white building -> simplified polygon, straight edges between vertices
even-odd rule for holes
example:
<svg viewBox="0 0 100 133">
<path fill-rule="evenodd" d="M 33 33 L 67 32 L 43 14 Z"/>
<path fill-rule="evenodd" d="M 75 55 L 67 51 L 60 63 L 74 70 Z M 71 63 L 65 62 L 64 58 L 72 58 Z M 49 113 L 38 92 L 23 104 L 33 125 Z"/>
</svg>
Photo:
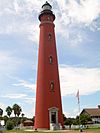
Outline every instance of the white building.
<svg viewBox="0 0 100 133">
<path fill-rule="evenodd" d="M 96 124 L 100 124 L 100 105 L 98 105 L 98 108 L 86 108 L 82 110 L 81 114 L 85 114 L 90 116 L 92 120 L 93 123 Z"/>
</svg>

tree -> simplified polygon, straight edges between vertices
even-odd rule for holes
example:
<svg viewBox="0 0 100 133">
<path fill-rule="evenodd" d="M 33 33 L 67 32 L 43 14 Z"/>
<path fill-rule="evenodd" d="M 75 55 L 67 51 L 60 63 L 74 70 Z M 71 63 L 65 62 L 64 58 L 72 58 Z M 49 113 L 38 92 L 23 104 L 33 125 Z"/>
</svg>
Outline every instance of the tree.
<svg viewBox="0 0 100 133">
<path fill-rule="evenodd" d="M 12 109 L 9 105 L 6 109 L 7 114 L 10 118 L 10 116 L 12 112 Z"/>
<path fill-rule="evenodd" d="M 91 121 L 91 117 L 90 116 L 85 114 L 81 114 L 80 117 L 80 118 L 79 117 L 78 115 L 76 118 L 77 124 L 79 124 L 79 120 L 80 119 L 80 120 L 80 124 L 85 125 L 89 122 L 87 121 Z"/>
<path fill-rule="evenodd" d="M 5 120 L 5 125 L 8 120 L 9 119 L 8 116 L 5 115 L 3 118 L 4 122 Z"/>
<path fill-rule="evenodd" d="M 3 113 L 3 109 L 0 108 L 0 115 L 2 118 Z"/>
<path fill-rule="evenodd" d="M 91 117 L 89 115 L 81 114 L 80 117 L 80 122 L 82 125 L 86 125 L 88 121 L 91 121 Z"/>
<path fill-rule="evenodd" d="M 12 130 L 14 128 L 14 124 L 13 121 L 9 120 L 8 120 L 6 124 L 6 129 L 8 130 Z"/>
<path fill-rule="evenodd" d="M 21 121 L 22 124 L 24 121 L 24 115 L 26 114 L 22 113 L 21 116 L 22 116 Z"/>
<path fill-rule="evenodd" d="M 33 121 L 33 125 L 35 121 L 35 117 L 34 115 L 32 119 L 31 120 Z"/>
<path fill-rule="evenodd" d="M 12 120 L 10 121 L 13 121 L 15 127 L 16 127 L 20 124 L 21 120 L 20 117 L 14 117 L 10 119 Z"/>
<path fill-rule="evenodd" d="M 67 118 L 66 117 L 64 113 L 63 115 L 63 121 L 65 122 Z"/>
<path fill-rule="evenodd" d="M 20 115 L 22 110 L 20 106 L 16 104 L 14 104 L 12 108 L 14 112 L 16 118 L 16 114 L 19 118 L 19 114 Z"/>
<path fill-rule="evenodd" d="M 79 125 L 79 120 L 80 122 L 79 117 L 79 116 L 76 116 L 76 125 Z"/>
<path fill-rule="evenodd" d="M 21 114 L 22 118 L 26 115 L 24 113 Z"/>
<path fill-rule="evenodd" d="M 73 125 L 73 118 L 66 118 L 65 122 L 64 123 L 65 125 L 69 125 L 70 130 L 71 128 L 72 123 Z"/>
</svg>

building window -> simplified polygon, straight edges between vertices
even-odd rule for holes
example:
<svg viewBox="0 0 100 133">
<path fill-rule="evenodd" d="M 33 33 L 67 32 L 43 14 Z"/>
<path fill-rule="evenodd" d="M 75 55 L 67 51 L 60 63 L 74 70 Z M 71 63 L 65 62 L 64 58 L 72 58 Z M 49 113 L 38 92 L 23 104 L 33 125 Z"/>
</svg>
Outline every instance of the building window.
<svg viewBox="0 0 100 133">
<path fill-rule="evenodd" d="M 51 123 L 56 123 L 56 112 L 51 112 Z"/>
<path fill-rule="evenodd" d="M 52 64 L 53 62 L 53 57 L 51 55 L 49 58 L 49 63 Z"/>
<path fill-rule="evenodd" d="M 50 90 L 53 91 L 54 91 L 54 83 L 55 82 L 51 81 L 50 86 Z"/>
<path fill-rule="evenodd" d="M 48 35 L 48 39 L 51 40 L 52 36 L 50 32 Z"/>
<path fill-rule="evenodd" d="M 50 17 L 48 15 L 48 20 L 50 20 Z"/>
</svg>

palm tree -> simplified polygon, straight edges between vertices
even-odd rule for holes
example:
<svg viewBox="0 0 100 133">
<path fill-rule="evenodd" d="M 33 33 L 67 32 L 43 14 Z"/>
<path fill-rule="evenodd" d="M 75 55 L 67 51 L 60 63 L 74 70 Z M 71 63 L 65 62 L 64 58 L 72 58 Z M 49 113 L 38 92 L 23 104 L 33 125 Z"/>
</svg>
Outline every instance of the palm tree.
<svg viewBox="0 0 100 133">
<path fill-rule="evenodd" d="M 12 109 L 9 105 L 6 109 L 7 114 L 10 118 L 10 116 L 12 112 Z"/>
<path fill-rule="evenodd" d="M 0 115 L 2 118 L 3 113 L 3 109 L 0 108 Z"/>
<path fill-rule="evenodd" d="M 20 115 L 22 116 L 21 121 L 22 124 L 23 122 L 25 118 L 24 119 L 25 114 L 23 113 Z"/>
<path fill-rule="evenodd" d="M 21 114 L 22 118 L 26 115 L 24 113 Z"/>
<path fill-rule="evenodd" d="M 20 106 L 16 104 L 14 104 L 12 108 L 14 112 L 16 118 L 16 114 L 19 118 L 19 114 L 20 115 L 22 110 Z"/>
</svg>

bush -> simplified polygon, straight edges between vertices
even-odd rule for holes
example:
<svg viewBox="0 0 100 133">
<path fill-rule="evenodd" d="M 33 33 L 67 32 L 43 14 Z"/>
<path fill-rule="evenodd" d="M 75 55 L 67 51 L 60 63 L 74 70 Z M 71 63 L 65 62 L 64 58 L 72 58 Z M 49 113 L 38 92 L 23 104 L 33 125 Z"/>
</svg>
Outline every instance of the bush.
<svg viewBox="0 0 100 133">
<path fill-rule="evenodd" d="M 6 124 L 6 129 L 8 130 L 12 130 L 14 127 L 14 123 L 10 120 L 8 120 Z"/>
</svg>

